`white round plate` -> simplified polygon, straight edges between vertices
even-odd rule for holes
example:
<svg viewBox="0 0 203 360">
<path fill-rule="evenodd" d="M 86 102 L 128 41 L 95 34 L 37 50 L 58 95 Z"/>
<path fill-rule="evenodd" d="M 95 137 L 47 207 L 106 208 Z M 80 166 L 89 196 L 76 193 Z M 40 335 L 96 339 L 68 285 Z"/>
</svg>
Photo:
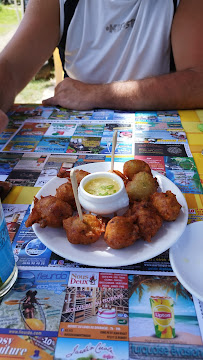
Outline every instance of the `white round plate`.
<svg viewBox="0 0 203 360">
<path fill-rule="evenodd" d="M 197 222 L 189 224 L 186 228 L 184 232 L 177 242 L 170 248 L 169 255 L 172 268 L 176 276 L 182 285 L 192 294 L 202 301 L 203 301 L 203 263 L 202 259 L 203 249 L 203 240 L 202 236 L 203 232 L 203 221 L 197 221 Z"/>
<path fill-rule="evenodd" d="M 102 236 L 97 242 L 90 245 L 72 245 L 67 239 L 65 231 L 63 228 L 50 228 L 52 227 L 41 228 L 38 223 L 33 225 L 33 229 L 38 238 L 51 250 L 62 257 L 72 261 L 91 266 L 104 267 L 115 267 L 129 265 L 139 263 L 155 257 L 168 249 L 177 241 L 184 231 L 187 224 L 188 216 L 188 209 L 186 201 L 183 195 L 176 185 L 164 176 L 153 170 L 153 175 L 157 178 L 161 191 L 171 190 L 176 196 L 178 201 L 182 206 L 179 216 L 175 222 L 165 222 L 157 233 L 152 239 L 151 244 L 141 239 L 137 240 L 132 246 L 123 249 L 117 250 L 111 248 L 107 245 Z M 38 198 L 49 195 L 55 196 L 56 188 L 68 180 L 56 177 L 54 177 L 40 189 L 36 196 Z M 85 170 L 89 172 L 106 171 L 110 170 L 111 162 L 98 162 L 79 166 L 76 168 Z M 115 161 L 114 168 L 121 171 L 123 170 L 123 163 L 116 163 Z"/>
</svg>

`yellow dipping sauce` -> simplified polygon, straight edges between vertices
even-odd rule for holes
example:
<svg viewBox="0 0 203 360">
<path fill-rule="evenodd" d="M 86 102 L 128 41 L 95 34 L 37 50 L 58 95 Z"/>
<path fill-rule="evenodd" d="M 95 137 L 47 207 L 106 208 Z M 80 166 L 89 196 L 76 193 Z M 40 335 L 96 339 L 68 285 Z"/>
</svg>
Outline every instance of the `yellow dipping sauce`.
<svg viewBox="0 0 203 360">
<path fill-rule="evenodd" d="M 98 196 L 104 196 L 111 195 L 119 191 L 120 187 L 120 186 L 116 181 L 111 178 L 107 177 L 99 177 L 91 180 L 84 185 L 84 190 L 90 194 Z"/>
</svg>

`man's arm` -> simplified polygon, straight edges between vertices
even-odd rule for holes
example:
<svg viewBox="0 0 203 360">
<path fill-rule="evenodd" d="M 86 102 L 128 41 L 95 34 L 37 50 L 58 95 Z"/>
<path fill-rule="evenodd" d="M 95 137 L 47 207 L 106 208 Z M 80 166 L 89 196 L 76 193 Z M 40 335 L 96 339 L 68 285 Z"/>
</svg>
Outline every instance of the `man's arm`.
<svg viewBox="0 0 203 360">
<path fill-rule="evenodd" d="M 59 40 L 59 0 L 29 0 L 29 2 L 23 19 L 16 33 L 9 43 L 5 48 L 0 55 L 0 109 L 6 112 L 13 103 L 15 96 L 23 89 L 45 62 L 52 54 Z M 0 119 L 3 118 L 2 112 L 0 110 Z"/>
<path fill-rule="evenodd" d="M 96 85 L 86 84 L 70 79 L 66 79 L 57 86 L 54 97 L 43 103 L 45 104 L 60 105 L 64 107 L 82 110 L 98 107 L 103 108 L 112 108 L 132 110 L 173 109 L 188 109 L 203 108 L 203 52 L 202 29 L 203 0 L 181 0 L 173 21 L 171 36 L 174 56 L 177 71 L 174 73 L 148 78 L 136 81 L 120 81 L 109 84 Z"/>
</svg>

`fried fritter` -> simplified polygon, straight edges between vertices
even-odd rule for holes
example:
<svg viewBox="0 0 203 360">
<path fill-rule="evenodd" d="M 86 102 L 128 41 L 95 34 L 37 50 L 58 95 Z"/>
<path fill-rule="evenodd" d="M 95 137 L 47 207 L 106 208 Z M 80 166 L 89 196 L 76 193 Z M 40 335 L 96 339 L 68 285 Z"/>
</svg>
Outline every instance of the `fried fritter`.
<svg viewBox="0 0 203 360">
<path fill-rule="evenodd" d="M 91 173 L 88 172 L 83 170 L 76 169 L 75 171 L 76 179 L 79 186 L 81 180 L 87 175 Z M 60 170 L 58 174 L 57 173 L 57 177 L 64 178 L 66 178 L 70 180 L 70 172 L 72 171 L 68 170 Z"/>
<path fill-rule="evenodd" d="M 139 229 L 140 235 L 143 239 L 149 242 L 150 242 L 152 237 L 156 234 L 161 227 L 163 222 L 162 218 L 160 216 L 150 203 L 147 201 L 142 201 L 140 202 L 134 202 L 133 204 L 126 214 L 126 216 L 130 216 L 131 219 L 131 217 L 135 220 L 137 224 Z"/>
<path fill-rule="evenodd" d="M 25 223 L 26 227 L 30 227 L 31 226 L 35 223 L 39 223 L 42 228 L 47 227 L 45 226 L 56 227 L 62 227 L 63 221 L 63 219 L 65 219 L 71 216 L 72 216 L 73 210 L 72 212 L 72 207 L 67 203 L 53 196 L 49 195 L 50 196 L 41 197 L 41 199 L 39 199 L 35 197 L 34 200 L 34 206 L 30 215 Z"/>
<path fill-rule="evenodd" d="M 151 174 L 151 170 L 149 166 L 145 161 L 137 159 L 133 159 L 124 163 L 123 170 L 124 175 L 130 180 L 132 180 L 134 175 L 140 172 L 146 172 L 150 174 Z"/>
<path fill-rule="evenodd" d="M 75 210 L 76 206 L 76 205 L 73 191 L 71 182 L 67 182 L 61 185 L 56 189 L 56 193 L 55 197 L 64 201 L 65 202 L 69 203 Z"/>
<path fill-rule="evenodd" d="M 67 178 L 67 183 L 65 183 L 59 186 L 56 190 L 56 195 L 55 195 L 57 198 L 62 200 L 68 203 L 75 209 L 76 209 L 76 205 L 74 195 L 70 178 L 70 171 L 66 171 L 64 174 L 64 176 L 57 176 L 60 177 Z M 78 186 L 83 178 L 90 173 L 86 171 L 76 169 L 75 172 L 76 179 Z"/>
<path fill-rule="evenodd" d="M 80 170 L 76 169 L 75 172 L 75 174 L 78 186 L 79 186 L 80 183 L 82 179 L 86 176 L 90 174 L 89 172 L 82 170 Z"/>
<path fill-rule="evenodd" d="M 105 231 L 105 226 L 100 218 L 99 220 L 95 215 L 89 214 L 83 214 L 83 221 L 81 221 L 78 215 L 69 218 L 64 220 L 63 222 L 63 226 L 66 232 L 67 237 L 69 242 L 73 244 L 80 244 L 87 245 L 96 242 L 99 238 L 101 234 Z"/>
<path fill-rule="evenodd" d="M 160 216 L 166 221 L 172 221 L 176 220 L 180 212 L 181 206 L 178 202 L 176 198 L 176 195 L 174 194 L 170 191 L 166 191 L 166 193 L 160 193 L 156 192 L 150 196 L 150 201 L 152 204 L 156 209 Z"/>
<path fill-rule="evenodd" d="M 133 218 L 128 218 L 121 216 L 116 216 L 109 221 L 106 227 L 106 232 L 105 230 L 104 238 L 106 242 L 111 248 L 115 249 L 119 249 L 127 247 L 131 245 L 140 237 L 139 235 L 139 231 L 138 227 L 135 223 Z"/>
<path fill-rule="evenodd" d="M 152 194 L 157 191 L 158 186 L 159 186 L 156 178 L 155 178 L 150 174 L 146 172 L 139 172 L 133 176 L 132 180 L 127 183 L 126 188 L 127 193 L 131 202 L 136 201 L 147 200 L 151 194 Z"/>
</svg>

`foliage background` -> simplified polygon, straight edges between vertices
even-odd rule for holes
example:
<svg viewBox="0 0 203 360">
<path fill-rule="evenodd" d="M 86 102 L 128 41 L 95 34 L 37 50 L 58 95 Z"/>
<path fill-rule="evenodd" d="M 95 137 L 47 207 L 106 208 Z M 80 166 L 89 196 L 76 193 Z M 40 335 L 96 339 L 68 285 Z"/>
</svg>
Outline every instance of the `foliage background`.
<svg viewBox="0 0 203 360">
<path fill-rule="evenodd" d="M 18 94 L 15 100 L 15 103 L 41 103 L 43 99 L 53 96 L 55 84 L 53 59 L 50 59 L 50 61 L 46 63 L 36 77 L 32 79 L 28 85 Z M 14 4 L 10 4 L 4 5 L 2 1 L 0 0 L 0 51 L 2 51 L 9 41 L 17 29 L 19 25 L 20 21 L 18 20 L 22 19 L 22 11 L 20 3 L 18 3 L 18 15 Z"/>
</svg>

